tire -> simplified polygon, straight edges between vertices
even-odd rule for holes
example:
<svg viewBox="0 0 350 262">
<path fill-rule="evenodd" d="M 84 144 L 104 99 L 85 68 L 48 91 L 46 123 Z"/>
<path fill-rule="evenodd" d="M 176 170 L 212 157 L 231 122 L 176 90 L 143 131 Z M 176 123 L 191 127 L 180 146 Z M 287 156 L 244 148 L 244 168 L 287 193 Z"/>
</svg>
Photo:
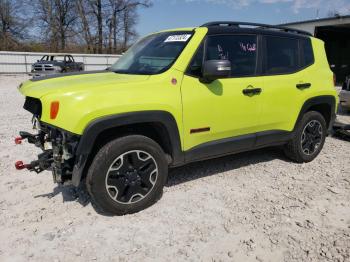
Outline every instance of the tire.
<svg viewBox="0 0 350 262">
<path fill-rule="evenodd" d="M 314 111 L 310 111 L 305 113 L 299 122 L 298 122 L 293 135 L 293 138 L 285 145 L 284 150 L 286 156 L 297 163 L 301 163 L 310 162 L 315 159 L 322 149 L 324 144 L 327 133 L 327 127 L 326 122 L 324 118 L 319 112 Z"/>
<path fill-rule="evenodd" d="M 93 203 L 102 211 L 109 214 L 122 215 L 134 213 L 142 210 L 156 203 L 161 197 L 163 192 L 163 188 L 167 180 L 168 166 L 164 152 L 158 144 L 150 138 L 139 135 L 130 135 L 124 137 L 118 138 L 108 143 L 101 148 L 96 155 L 89 169 L 86 181 L 87 189 L 91 196 Z"/>
</svg>

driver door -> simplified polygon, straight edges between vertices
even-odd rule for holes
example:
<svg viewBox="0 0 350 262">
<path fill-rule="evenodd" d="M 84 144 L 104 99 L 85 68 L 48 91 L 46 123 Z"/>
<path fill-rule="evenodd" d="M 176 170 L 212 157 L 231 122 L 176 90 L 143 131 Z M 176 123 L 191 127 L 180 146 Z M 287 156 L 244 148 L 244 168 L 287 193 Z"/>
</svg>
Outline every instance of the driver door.
<svg viewBox="0 0 350 262">
<path fill-rule="evenodd" d="M 197 51 L 182 82 L 183 117 L 184 125 L 184 151 L 191 152 L 185 157 L 197 160 L 203 158 L 251 148 L 255 142 L 255 133 L 259 130 L 260 102 L 259 94 L 245 94 L 247 89 L 258 88 L 262 87 L 262 82 L 259 77 L 255 77 L 257 68 L 257 35 L 213 35 L 207 37 L 206 42 Z M 218 59 L 230 60 L 231 64 L 231 77 L 223 79 L 216 80 L 209 84 L 200 82 L 202 61 L 207 60 L 216 60 Z"/>
</svg>

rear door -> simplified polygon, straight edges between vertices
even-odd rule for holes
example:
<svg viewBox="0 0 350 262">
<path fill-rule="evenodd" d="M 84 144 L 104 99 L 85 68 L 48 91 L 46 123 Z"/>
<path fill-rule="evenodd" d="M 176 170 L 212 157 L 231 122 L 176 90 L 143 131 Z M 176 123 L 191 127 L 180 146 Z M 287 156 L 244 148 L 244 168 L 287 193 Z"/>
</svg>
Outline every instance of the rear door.
<svg viewBox="0 0 350 262">
<path fill-rule="evenodd" d="M 258 54 L 258 37 L 255 35 L 235 35 L 213 35 L 207 36 L 206 42 L 200 47 L 192 61 L 182 83 L 183 114 L 184 128 L 184 140 L 185 150 L 187 150 L 201 145 L 205 147 L 205 142 L 211 142 L 211 145 L 226 143 L 226 146 L 221 147 L 223 151 L 214 149 L 206 152 L 213 155 L 228 153 L 226 151 L 233 151 L 252 147 L 255 141 L 255 133 L 259 128 L 260 102 L 260 98 L 259 94 L 254 94 L 244 91 L 250 89 L 262 87 L 262 79 L 256 76 Z M 217 60 L 220 59 L 231 60 L 231 77 L 223 79 L 216 80 L 209 84 L 200 82 L 201 70 L 203 61 L 208 60 Z M 227 147 L 233 139 L 237 142 L 234 146 Z"/>
<path fill-rule="evenodd" d="M 294 128 L 295 118 L 300 109 L 299 107 L 303 100 L 310 85 L 305 78 L 305 74 L 300 64 L 301 55 L 299 46 L 300 46 L 299 38 L 274 36 L 270 35 L 263 36 L 264 49 L 263 60 L 263 86 L 264 92 L 261 93 L 262 108 L 261 115 L 261 131 L 269 131 L 271 134 L 285 131 L 290 131 Z M 258 146 L 265 142 L 258 139 Z M 279 139 L 275 135 L 273 139 Z"/>
</svg>

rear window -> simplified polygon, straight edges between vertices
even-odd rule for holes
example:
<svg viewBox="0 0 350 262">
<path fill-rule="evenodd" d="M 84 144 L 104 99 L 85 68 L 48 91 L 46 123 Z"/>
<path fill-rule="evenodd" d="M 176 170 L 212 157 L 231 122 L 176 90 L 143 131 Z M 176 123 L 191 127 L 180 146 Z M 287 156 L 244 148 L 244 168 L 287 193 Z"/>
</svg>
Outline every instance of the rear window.
<svg viewBox="0 0 350 262">
<path fill-rule="evenodd" d="M 311 42 L 310 38 L 300 39 L 284 37 L 265 36 L 265 50 L 264 63 L 264 74 L 270 75 L 279 74 L 286 74 L 295 72 L 311 65 L 314 63 L 314 56 Z"/>
<path fill-rule="evenodd" d="M 298 39 L 287 38 L 268 36 L 264 39 L 266 39 L 266 47 L 265 68 L 265 74 L 279 74 L 290 73 L 298 70 L 299 66 L 299 56 Z"/>
</svg>

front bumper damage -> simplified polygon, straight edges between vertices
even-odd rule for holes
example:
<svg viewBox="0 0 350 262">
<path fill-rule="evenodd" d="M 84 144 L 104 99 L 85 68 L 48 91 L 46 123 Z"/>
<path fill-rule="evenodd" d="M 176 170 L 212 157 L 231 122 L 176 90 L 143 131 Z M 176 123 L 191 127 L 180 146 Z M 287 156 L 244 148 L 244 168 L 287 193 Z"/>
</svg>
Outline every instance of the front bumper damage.
<svg viewBox="0 0 350 262">
<path fill-rule="evenodd" d="M 15 139 L 15 144 L 21 144 L 23 140 L 27 140 L 27 142 L 33 144 L 41 149 L 43 152 L 38 155 L 38 159 L 31 162 L 29 164 L 25 164 L 21 161 L 17 161 L 15 164 L 16 169 L 27 169 L 39 173 L 45 170 L 52 171 L 54 182 L 61 184 L 71 184 L 73 175 L 73 170 L 76 163 L 76 150 L 81 136 L 79 136 L 41 122 L 34 115 L 33 122 L 34 129 L 38 129 L 36 134 L 32 134 L 22 131 L 18 134 L 21 135 Z M 79 184 L 80 181 L 74 184 Z"/>
</svg>

